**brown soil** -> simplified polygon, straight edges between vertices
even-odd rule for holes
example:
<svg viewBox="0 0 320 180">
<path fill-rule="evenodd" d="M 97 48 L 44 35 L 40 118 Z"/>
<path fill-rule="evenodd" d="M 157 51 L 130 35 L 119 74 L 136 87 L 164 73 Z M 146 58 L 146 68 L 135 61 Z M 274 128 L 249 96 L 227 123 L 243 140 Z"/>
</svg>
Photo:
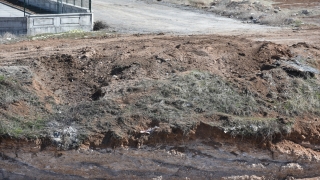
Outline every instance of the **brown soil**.
<svg viewBox="0 0 320 180">
<path fill-rule="evenodd" d="M 0 107 L 0 115 L 49 117 L 45 131 L 33 139 L 23 136 L 13 138 L 5 133 L 0 140 L 0 178 L 19 179 L 45 178 L 54 179 L 82 179 L 86 178 L 117 179 L 143 179 L 147 178 L 166 179 L 276 179 L 308 178 L 319 176 L 320 146 L 320 122 L 318 109 L 302 109 L 297 112 L 290 112 L 286 114 L 285 107 L 274 103 L 278 101 L 285 101 L 291 98 L 285 95 L 293 88 L 292 83 L 315 82 L 315 86 L 319 87 L 319 75 L 315 74 L 311 77 L 298 74 L 274 64 L 278 62 L 290 62 L 297 60 L 314 68 L 320 69 L 320 45 L 318 28 L 301 30 L 293 30 L 280 31 L 274 34 L 228 36 L 210 35 L 184 36 L 160 35 L 107 35 L 103 37 L 84 39 L 52 39 L 5 44 L 0 46 L 0 63 L 2 67 L 29 67 L 33 78 L 26 81 L 28 72 L 16 76 L 25 88 L 37 96 L 39 103 L 30 103 L 25 100 L 11 102 L 6 106 Z M 175 119 L 157 119 L 137 107 L 140 101 L 149 96 L 157 96 L 157 83 L 175 82 L 171 79 L 181 76 L 186 76 L 193 72 L 206 72 L 220 77 L 221 81 L 231 85 L 236 93 L 246 93 L 258 102 L 252 110 L 241 109 L 244 114 L 237 114 L 238 111 L 225 112 L 213 111 L 209 113 L 207 107 L 200 107 L 200 103 L 194 105 L 193 109 L 187 109 Z M 233 122 L 234 117 L 257 119 L 274 119 L 284 126 L 293 124 L 290 132 L 279 132 L 269 136 L 238 134 L 233 134 L 220 127 L 225 123 Z M 56 130 L 74 128 L 86 135 L 77 145 L 63 148 L 54 143 L 51 136 Z M 184 109 L 176 104 L 178 95 L 159 102 L 154 114 L 160 113 L 161 103 L 179 110 Z M 139 132 L 155 126 L 160 127 L 149 135 Z M 58 122 L 61 126 L 55 127 L 53 122 Z M 143 90 L 141 83 L 147 83 Z M 167 113 L 171 113 L 172 109 L 168 108 Z"/>
<path fill-rule="evenodd" d="M 299 8 L 303 7 L 304 8 L 308 8 L 310 7 L 315 8 L 320 7 L 320 2 L 317 0 L 273 0 L 277 3 L 275 4 L 283 8 L 295 8 L 299 7 Z"/>
</svg>

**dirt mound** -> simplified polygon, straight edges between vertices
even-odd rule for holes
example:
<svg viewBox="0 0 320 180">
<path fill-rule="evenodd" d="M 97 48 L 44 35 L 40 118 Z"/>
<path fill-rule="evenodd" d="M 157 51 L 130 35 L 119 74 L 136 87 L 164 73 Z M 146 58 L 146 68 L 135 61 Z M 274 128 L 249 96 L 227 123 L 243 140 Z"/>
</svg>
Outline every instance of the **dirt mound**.
<svg viewBox="0 0 320 180">
<path fill-rule="evenodd" d="M 34 48 L 26 52 L 23 47 L 27 46 L 29 42 L 24 42 L 3 46 L 6 62 L 10 61 L 14 67 L 28 67 L 29 71 L 14 71 L 11 65 L 0 77 L 0 90 L 16 92 L 10 95 L 16 99 L 6 101 L 5 106 L 1 106 L 1 113 L 7 123 L 0 131 L 2 135 L 18 138 L 22 142 L 2 138 L 0 145 L 4 153 L 2 167 L 12 172 L 18 168 L 29 177 L 28 171 L 35 171 L 41 178 L 58 178 L 71 174 L 78 178 L 94 178 L 105 177 L 112 178 L 171 177 L 176 176 L 180 178 L 201 176 L 208 179 L 241 177 L 284 178 L 289 175 L 297 177 L 318 176 L 317 167 L 319 152 L 319 127 L 317 118 L 320 106 L 318 74 L 303 76 L 288 70 L 284 63 L 294 63 L 298 68 L 305 67 L 316 68 L 320 53 L 316 46 L 305 43 L 286 45 L 263 41 L 253 41 L 246 38 L 208 35 L 198 36 L 139 35 L 135 36 L 105 37 L 98 39 L 76 40 L 50 40 L 33 42 Z M 151 166 L 141 169 L 137 157 L 142 154 Z M 29 167 L 22 163 L 10 163 L 6 165 L 9 160 L 18 158 L 33 165 Z M 91 169 L 87 171 L 72 171 L 67 162 L 72 163 L 72 167 Z M 17 117 L 31 114 L 38 119 L 34 121 Z M 133 169 L 128 172 L 121 161 L 127 162 Z M 9 70 L 16 73 L 12 80 L 6 74 Z M 109 162 L 101 162 L 101 158 L 109 158 Z M 28 154 L 31 147 L 36 147 L 32 154 Z M 229 172 L 230 167 L 235 167 L 235 172 Z M 27 140 L 35 142 L 28 145 Z M 45 173 L 48 170 L 56 173 Z M 278 173 L 273 172 L 283 169 Z"/>
<path fill-rule="evenodd" d="M 271 42 L 267 42 L 267 43 L 262 44 L 258 51 L 256 57 L 258 58 L 256 59 L 262 60 L 266 62 L 270 62 L 271 60 L 275 60 L 286 59 L 290 58 L 293 56 L 288 46 L 277 44 Z"/>
</svg>

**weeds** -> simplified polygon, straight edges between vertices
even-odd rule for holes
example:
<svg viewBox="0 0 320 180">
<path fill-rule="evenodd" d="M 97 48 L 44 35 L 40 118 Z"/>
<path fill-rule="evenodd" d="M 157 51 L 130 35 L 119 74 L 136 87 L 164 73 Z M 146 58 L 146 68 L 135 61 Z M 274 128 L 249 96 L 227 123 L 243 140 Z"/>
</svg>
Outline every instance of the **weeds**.
<svg viewBox="0 0 320 180">
<path fill-rule="evenodd" d="M 144 109 L 153 114 L 157 114 L 163 117 L 169 117 L 173 118 L 178 117 L 183 117 L 185 113 L 191 111 L 197 113 L 213 111 L 243 116 L 247 116 L 258 111 L 257 104 L 252 96 L 248 93 L 239 93 L 229 84 L 223 81 L 220 77 L 200 72 L 193 72 L 184 76 L 177 76 L 169 80 L 155 82 L 143 82 L 147 89 L 152 86 L 157 91 L 152 94 L 153 95 L 142 97 L 135 103 L 137 107 Z"/>
<path fill-rule="evenodd" d="M 249 91 L 241 91 L 233 86 L 233 84 L 222 79 L 221 77 L 204 72 L 193 71 L 183 75 L 175 75 L 162 80 L 144 80 L 118 90 L 111 94 L 96 101 L 84 102 L 71 106 L 57 107 L 57 112 L 48 117 L 33 121 L 19 117 L 1 114 L 4 120 L 0 124 L 0 134 L 9 134 L 12 136 L 28 136 L 41 134 L 42 130 L 48 128 L 46 133 L 51 134 L 57 129 L 69 126 L 76 126 L 79 133 L 84 136 L 90 132 L 99 129 L 106 132 L 118 127 L 123 128 L 121 133 L 128 131 L 135 126 L 140 123 L 139 118 L 149 118 L 155 126 L 160 123 L 167 123 L 174 128 L 178 128 L 186 135 L 205 114 L 217 114 L 221 113 L 231 115 L 232 119 L 216 124 L 217 127 L 222 128 L 225 132 L 235 136 L 256 136 L 270 138 L 277 134 L 285 134 L 290 132 L 292 123 L 284 124 L 280 123 L 274 118 L 253 118 L 254 115 L 261 112 L 264 106 L 256 101 L 257 96 Z M 282 74 L 275 70 L 263 76 L 269 81 L 279 85 L 277 94 L 273 95 L 275 110 L 280 114 L 293 116 L 305 113 L 319 113 L 320 105 L 320 94 L 319 87 L 315 79 L 311 78 L 305 79 L 298 78 L 288 79 L 289 85 L 285 80 L 283 84 L 276 82 L 277 78 L 283 80 Z M 5 106 L 16 101 L 34 102 L 33 105 L 36 106 L 37 99 L 25 91 L 16 81 L 0 76 L 1 105 Z M 119 99 L 122 99 L 125 104 L 124 108 L 120 108 Z M 48 119 L 51 122 L 57 122 L 58 125 L 47 125 Z"/>
<path fill-rule="evenodd" d="M 4 135 L 8 135 L 11 137 L 21 138 L 20 137 L 36 138 L 44 134 L 45 134 L 44 130 L 46 122 L 44 119 L 40 118 L 40 117 L 34 120 L 27 119 L 23 117 L 18 117 L 12 116 L 5 114 L 1 114 L 3 115 L 0 115 L 1 120 L 0 123 L 0 136 Z"/>
<path fill-rule="evenodd" d="M 175 76 L 165 80 L 151 81 L 146 80 L 141 82 L 137 82 L 135 85 L 121 89 L 121 96 L 126 99 L 137 92 L 140 94 L 142 92 L 148 92 L 147 94 L 136 96 L 125 108 L 120 116 L 124 117 L 122 120 L 122 124 L 126 124 L 131 117 L 146 117 L 152 120 L 152 123 L 156 125 L 160 123 L 168 123 L 175 127 L 179 127 L 186 134 L 194 125 L 204 113 L 213 112 L 211 113 L 220 112 L 241 116 L 250 116 L 255 112 L 259 111 L 257 103 L 250 93 L 238 92 L 230 83 L 226 82 L 218 76 L 212 75 L 208 73 L 194 71 L 188 74 L 180 76 Z M 110 96 L 114 97 L 117 95 L 112 95 Z"/>
<path fill-rule="evenodd" d="M 293 116 L 300 115 L 306 113 L 319 113 L 320 104 L 320 100 L 318 95 L 320 92 L 318 83 L 316 79 L 307 74 L 302 77 L 288 76 L 283 70 L 279 69 L 273 69 L 263 75 L 264 78 L 271 84 L 275 87 L 269 87 L 273 90 L 270 90 L 270 97 L 274 102 L 273 104 L 275 112 L 276 110 L 280 115 Z"/>
<path fill-rule="evenodd" d="M 79 132 L 79 136 L 86 137 L 91 131 L 95 131 L 98 129 L 103 130 L 107 130 L 111 128 L 115 123 L 118 117 L 121 117 L 122 112 L 120 108 L 116 105 L 114 101 L 110 100 L 101 99 L 96 101 L 87 102 L 83 102 L 73 106 L 69 106 L 57 107 L 56 112 L 49 116 L 50 121 L 48 127 L 50 127 L 48 130 L 48 134 L 53 134 L 56 129 L 62 129 L 69 126 L 76 127 L 77 131 Z"/>
<path fill-rule="evenodd" d="M 19 36 L 17 36 L 11 33 L 7 32 L 3 34 L 0 34 L 0 44 L 3 43 L 5 43 L 20 39 L 22 38 Z"/>
<path fill-rule="evenodd" d="M 304 23 L 300 20 L 296 20 L 291 24 L 295 27 L 301 27 L 303 24 Z"/>
<path fill-rule="evenodd" d="M 28 94 L 26 90 L 24 90 L 20 84 L 16 81 L 13 79 L 8 79 L 3 76 L 0 76 L 0 106 L 2 107 L 6 107 L 8 104 L 22 100 L 25 100 L 27 97 L 28 99 Z"/>
<path fill-rule="evenodd" d="M 278 101 L 277 105 L 275 106 L 278 106 L 278 112 L 285 115 L 299 115 L 305 113 L 320 113 L 319 108 L 320 110 L 320 100 L 319 95 L 320 93 L 319 86 L 316 82 L 316 79 L 310 78 L 306 80 L 304 80 L 296 78 L 291 82 L 290 87 L 283 93 L 286 94 L 287 99 L 282 100 Z"/>
<path fill-rule="evenodd" d="M 223 127 L 225 133 L 229 133 L 233 136 L 238 136 L 247 137 L 249 136 L 262 137 L 265 139 L 269 139 L 269 140 L 274 138 L 274 136 L 280 134 L 280 135 L 287 134 L 291 132 L 291 128 L 293 124 L 293 121 L 291 121 L 286 124 L 284 124 L 278 121 L 274 118 L 245 118 L 235 117 L 235 118 L 228 121 L 224 121 L 221 126 Z"/>
<path fill-rule="evenodd" d="M 225 81 L 221 77 L 202 72 L 194 71 L 182 76 L 174 76 L 168 79 L 155 81 L 145 81 L 139 82 L 134 85 L 121 90 L 121 95 L 125 99 L 136 92 L 149 92 L 145 95 L 135 96 L 136 98 L 130 102 L 121 115 L 124 117 L 121 121 L 124 125 L 132 116 L 143 117 L 147 117 L 152 120 L 152 124 L 167 123 L 175 127 L 179 127 L 185 134 L 192 127 L 194 122 L 198 122 L 201 117 L 205 114 L 217 114 L 221 113 L 231 115 L 234 119 L 214 125 L 222 129 L 234 136 L 255 136 L 264 137 L 269 139 L 278 134 L 286 134 L 290 132 L 293 123 L 283 124 L 274 118 L 256 118 L 252 116 L 268 108 L 256 101 L 256 97 L 249 91 L 240 91 L 234 88 L 232 84 Z M 275 110 L 284 115 L 295 115 L 307 112 L 316 112 L 319 107 L 319 96 L 320 92 L 314 91 L 315 83 L 313 88 L 307 86 L 303 80 L 299 81 L 293 81 L 295 88 L 293 88 L 293 84 L 285 88 L 280 92 L 273 96 L 276 99 L 282 96 L 283 101 L 275 102 Z M 313 80 L 309 78 L 308 83 L 314 84 Z M 275 78 L 270 74 L 270 79 Z"/>
<path fill-rule="evenodd" d="M 4 76 L 0 76 L 0 135 L 8 135 L 14 137 L 19 137 L 24 136 L 31 137 L 38 136 L 44 127 L 45 122 L 41 117 L 43 116 L 39 115 L 44 111 L 41 109 L 41 105 L 37 97 L 30 92 L 27 91 L 18 80 L 12 78 L 8 78 Z M 4 112 L 9 108 L 11 104 L 18 102 L 22 102 L 22 101 L 26 103 L 28 107 L 27 107 L 30 111 L 34 111 L 38 118 L 33 119 L 30 117 L 31 119 L 15 114 L 9 114 Z"/>
<path fill-rule="evenodd" d="M 101 21 L 97 21 L 95 22 L 94 23 L 93 30 L 96 31 L 97 31 L 108 28 L 108 26 L 105 22 Z"/>
<path fill-rule="evenodd" d="M 67 32 L 55 34 L 51 33 L 44 34 L 40 34 L 33 36 L 28 37 L 28 39 L 34 40 L 38 40 L 55 39 L 75 39 L 92 38 L 111 37 L 116 36 L 115 32 L 106 30 L 106 31 L 86 32 L 81 30 L 72 30 Z"/>
</svg>

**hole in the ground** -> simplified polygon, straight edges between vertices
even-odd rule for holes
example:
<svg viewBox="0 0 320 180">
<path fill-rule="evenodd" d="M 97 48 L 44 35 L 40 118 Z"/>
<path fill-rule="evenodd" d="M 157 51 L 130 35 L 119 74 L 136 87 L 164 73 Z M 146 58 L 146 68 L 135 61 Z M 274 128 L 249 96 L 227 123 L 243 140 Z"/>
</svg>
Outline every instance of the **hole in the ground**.
<svg viewBox="0 0 320 180">
<path fill-rule="evenodd" d="M 91 99 L 95 101 L 98 100 L 106 94 L 101 90 L 103 89 L 100 89 L 96 90 L 96 91 L 93 95 L 92 93 Z"/>
<path fill-rule="evenodd" d="M 120 74 L 125 70 L 131 67 L 132 66 L 114 66 L 112 69 L 111 73 L 109 74 L 113 75 L 117 75 Z"/>
</svg>

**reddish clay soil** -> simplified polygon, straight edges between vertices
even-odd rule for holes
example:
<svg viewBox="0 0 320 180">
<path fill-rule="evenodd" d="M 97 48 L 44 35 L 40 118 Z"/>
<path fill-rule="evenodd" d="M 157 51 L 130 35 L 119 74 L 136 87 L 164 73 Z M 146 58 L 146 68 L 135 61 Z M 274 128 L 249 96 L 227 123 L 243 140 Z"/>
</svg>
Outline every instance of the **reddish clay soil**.
<svg viewBox="0 0 320 180">
<path fill-rule="evenodd" d="M 200 114 L 195 115 L 198 119 L 186 135 L 181 128 L 174 128 L 172 124 L 163 122 L 157 124 L 159 128 L 154 135 L 142 135 L 138 132 L 156 124 L 148 116 L 131 116 L 124 124 L 120 124 L 121 119 L 114 119 L 107 114 L 88 122 L 84 119 L 78 123 L 84 125 L 89 123 L 88 137 L 82 141 L 81 145 L 72 150 L 62 151 L 46 138 L 41 138 L 34 140 L 2 138 L 0 142 L 1 161 L 0 178 L 21 179 L 31 178 L 74 179 L 90 178 L 121 179 L 161 178 L 166 179 L 266 179 L 305 178 L 319 176 L 320 146 L 320 121 L 315 113 L 308 113 L 285 117 L 280 110 L 271 107 L 270 93 L 275 92 L 279 94 L 286 91 L 286 86 L 293 80 L 303 81 L 304 77 L 296 76 L 280 68 L 272 67 L 276 61 L 289 61 L 293 58 L 300 57 L 307 59 L 306 63 L 315 68 L 320 69 L 320 52 L 319 29 L 315 29 L 280 31 L 274 34 L 228 36 L 210 35 L 184 36 L 160 35 L 108 35 L 103 37 L 87 39 L 51 39 L 0 45 L 1 58 L 0 62 L 2 67 L 28 67 L 33 76 L 25 86 L 31 91 L 36 93 L 47 114 L 56 112 L 55 106 L 65 107 L 85 103 L 93 103 L 100 98 L 113 99 L 117 104 L 119 110 L 124 109 L 149 92 L 140 91 L 127 95 L 121 95 L 122 89 L 143 80 L 164 81 L 174 76 L 187 74 L 193 71 L 207 72 L 220 77 L 225 81 L 233 84 L 236 89 L 249 91 L 262 103 L 258 106 L 267 107 L 264 111 L 255 111 L 250 116 L 254 118 L 278 118 L 282 122 L 295 122 L 290 133 L 276 136 L 272 138 L 233 136 L 211 125 L 216 122 L 229 117 L 218 113 L 211 116 Z M 29 108 L 24 101 L 12 103 L 0 112 L 24 116 L 36 116 L 35 109 Z M 274 78 L 275 87 L 270 85 L 267 75 Z M 121 134 L 121 139 L 115 139 L 112 133 Z M 107 124 L 112 130 L 103 129 Z M 319 76 L 315 74 L 313 78 L 318 81 Z"/>
</svg>

